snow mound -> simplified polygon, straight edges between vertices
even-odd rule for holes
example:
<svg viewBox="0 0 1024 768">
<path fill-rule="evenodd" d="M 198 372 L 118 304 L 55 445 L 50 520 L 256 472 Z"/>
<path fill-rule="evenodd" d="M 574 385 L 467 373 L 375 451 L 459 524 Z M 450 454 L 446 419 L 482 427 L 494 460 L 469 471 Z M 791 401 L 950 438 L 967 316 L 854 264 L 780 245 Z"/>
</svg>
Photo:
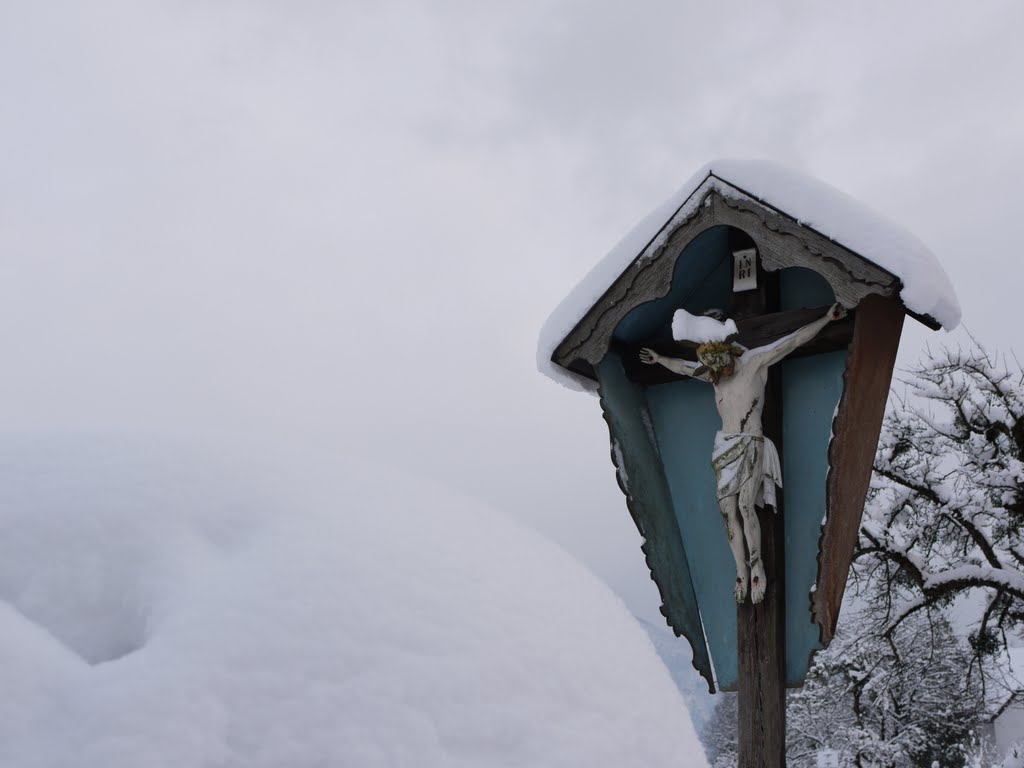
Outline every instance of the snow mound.
<svg viewBox="0 0 1024 768">
<path fill-rule="evenodd" d="M 136 451 L 116 451 L 98 459 L 95 451 L 87 463 L 74 452 L 27 461 L 22 453 L 0 455 L 0 708 L 0 765 L 131 767 L 480 766 L 703 765 L 702 753 L 682 700 L 642 629 L 605 586 L 555 545 L 471 501 L 383 470 L 335 466 L 322 473 L 244 469 L 234 473 L 196 472 L 164 459 L 140 461 Z"/>
<path fill-rule="evenodd" d="M 556 348 L 608 288 L 635 259 L 651 258 L 676 227 L 692 215 L 707 192 L 714 190 L 729 198 L 746 197 L 761 201 L 858 254 L 900 278 L 904 285 L 900 297 L 911 312 L 932 317 L 948 331 L 959 325 L 961 311 L 954 287 L 935 256 L 919 239 L 884 216 L 824 182 L 767 160 L 722 159 L 706 164 L 662 204 L 645 217 L 578 283 L 548 318 L 541 331 L 537 352 L 537 368 L 550 378 L 572 389 L 595 391 L 596 383 L 560 368 L 550 360 Z"/>
<path fill-rule="evenodd" d="M 733 319 L 722 321 L 710 316 L 696 316 L 683 309 L 679 309 L 674 313 L 672 323 L 672 334 L 674 339 L 678 341 L 684 340 L 699 343 L 724 341 L 731 335 L 737 334 L 738 330 Z"/>
</svg>

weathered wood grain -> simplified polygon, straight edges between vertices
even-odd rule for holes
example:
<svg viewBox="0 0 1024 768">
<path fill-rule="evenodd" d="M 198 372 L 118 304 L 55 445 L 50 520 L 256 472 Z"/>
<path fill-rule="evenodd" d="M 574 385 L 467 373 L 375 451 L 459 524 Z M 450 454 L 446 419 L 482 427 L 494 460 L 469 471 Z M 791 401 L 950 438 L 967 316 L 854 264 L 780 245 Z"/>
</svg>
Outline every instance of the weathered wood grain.
<svg viewBox="0 0 1024 768">
<path fill-rule="evenodd" d="M 715 202 L 717 220 L 737 227 L 751 234 L 758 248 L 759 255 L 766 270 L 775 271 L 789 267 L 803 267 L 811 269 L 822 275 L 832 287 L 837 300 L 847 307 L 856 306 L 865 296 L 875 293 L 890 295 L 898 282 L 891 274 L 851 251 L 828 239 L 779 212 L 750 198 L 717 196 Z"/>
<path fill-rule="evenodd" d="M 784 595 L 784 537 L 781 517 L 775 517 L 771 510 L 762 510 L 759 516 L 762 528 L 762 553 L 768 581 L 765 599 L 757 606 L 748 602 L 737 607 L 738 657 L 739 682 L 738 695 L 738 765 L 742 768 L 781 768 L 785 766 L 786 692 Z"/>
<path fill-rule="evenodd" d="M 826 306 L 767 313 L 747 318 L 741 318 L 736 321 L 738 332 L 737 343 L 751 349 L 773 343 L 784 336 L 822 317 L 831 308 Z M 819 333 L 817 338 L 825 338 L 825 330 L 840 331 L 841 323 L 830 323 Z M 853 328 L 851 323 L 848 332 Z"/>
<path fill-rule="evenodd" d="M 833 424 L 833 438 L 829 450 L 829 472 L 827 480 L 827 519 L 820 542 L 817 587 L 811 598 L 812 619 L 819 625 L 822 643 L 827 646 L 833 637 L 856 543 L 864 504 L 869 484 L 904 319 L 904 309 L 896 299 L 869 295 L 858 307 L 844 380 L 844 391 Z"/>
<path fill-rule="evenodd" d="M 762 559 L 768 581 L 764 600 L 756 606 L 748 600 L 737 607 L 738 697 L 738 768 L 782 768 L 785 764 L 786 692 L 784 488 L 777 490 L 778 507 L 761 509 L 758 514 L 761 530 Z M 762 291 L 733 295 L 733 305 L 730 309 L 741 329 L 763 327 L 761 319 L 770 316 L 767 310 L 777 309 L 779 304 L 779 282 L 777 274 L 767 275 L 759 264 L 759 283 Z M 762 419 L 764 434 L 776 444 L 780 457 L 784 462 L 781 365 L 775 365 L 769 371 L 764 395 L 765 403 Z M 804 324 L 810 320 L 796 316 L 793 322 Z M 771 313 L 778 317 L 787 313 Z"/>
</svg>

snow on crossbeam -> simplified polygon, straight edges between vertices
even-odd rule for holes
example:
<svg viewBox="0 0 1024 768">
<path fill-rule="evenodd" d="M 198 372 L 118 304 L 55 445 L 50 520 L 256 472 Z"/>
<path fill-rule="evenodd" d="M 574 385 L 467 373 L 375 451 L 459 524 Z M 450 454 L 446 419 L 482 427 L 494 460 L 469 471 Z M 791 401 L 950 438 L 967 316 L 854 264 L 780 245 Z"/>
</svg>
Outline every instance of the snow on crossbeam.
<svg viewBox="0 0 1024 768">
<path fill-rule="evenodd" d="M 672 323 L 672 334 L 674 339 L 679 341 L 686 340 L 697 343 L 712 342 L 721 342 L 738 333 L 737 327 L 733 319 L 722 321 L 714 317 L 693 315 L 684 309 L 679 309 L 674 313 Z"/>
</svg>

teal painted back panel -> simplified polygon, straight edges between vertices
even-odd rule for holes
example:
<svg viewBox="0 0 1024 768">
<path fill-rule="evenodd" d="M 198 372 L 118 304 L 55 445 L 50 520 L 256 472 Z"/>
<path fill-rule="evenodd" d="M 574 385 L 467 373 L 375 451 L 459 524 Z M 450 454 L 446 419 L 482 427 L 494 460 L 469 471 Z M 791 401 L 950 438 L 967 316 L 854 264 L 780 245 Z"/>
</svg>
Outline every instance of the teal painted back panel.
<svg viewBox="0 0 1024 768">
<path fill-rule="evenodd" d="M 672 510 L 679 528 L 706 639 L 718 683 L 734 688 L 736 676 L 736 608 L 732 593 L 735 570 L 714 492 L 714 475 L 709 464 L 714 436 L 720 425 L 711 387 L 703 382 L 676 382 L 646 389 L 646 399 L 671 497 Z M 671 338 L 671 316 L 681 306 L 696 314 L 712 307 L 727 307 L 731 296 L 732 264 L 726 227 L 714 227 L 697 236 L 678 258 L 669 294 L 662 298 L 636 307 L 616 328 L 614 339 L 630 343 Z"/>
<path fill-rule="evenodd" d="M 737 682 L 736 604 L 733 595 L 735 567 L 715 493 L 716 481 L 710 462 L 715 434 L 721 427 L 710 384 L 695 381 L 670 383 L 648 388 L 648 402 L 688 562 L 703 621 L 705 635 L 720 688 L 735 689 Z"/>
<path fill-rule="evenodd" d="M 847 352 L 840 352 L 784 361 L 782 365 L 784 479 L 784 531 L 786 559 L 786 620 L 787 684 L 798 685 L 806 675 L 811 652 L 820 648 L 818 627 L 811 622 L 809 591 L 817 578 L 817 554 L 826 501 L 827 453 L 834 411 L 841 397 Z M 829 305 L 835 300 L 832 289 L 820 275 L 808 269 L 792 268 L 781 271 L 780 280 L 780 307 L 784 309 Z"/>
<path fill-rule="evenodd" d="M 833 291 L 825 279 L 811 269 L 795 267 L 782 270 L 780 274 L 780 309 L 785 310 L 831 305 L 835 300 Z"/>
<path fill-rule="evenodd" d="M 810 591 L 817 578 L 817 557 L 822 521 L 826 511 L 826 481 L 828 470 L 828 449 L 834 412 L 841 396 L 847 351 L 836 352 L 783 361 L 784 527 L 785 531 L 787 684 L 798 685 L 807 673 L 810 653 L 820 648 L 818 627 L 811 622 Z"/>
<path fill-rule="evenodd" d="M 663 611 L 670 624 L 690 640 L 694 654 L 694 665 L 711 684 L 712 677 L 710 660 L 705 646 L 696 596 L 692 585 L 691 570 L 675 516 L 673 504 L 665 476 L 665 470 L 654 435 L 650 429 L 646 394 L 643 388 L 628 380 L 618 357 L 610 352 L 598 367 L 601 390 L 601 404 L 608 423 L 620 473 L 619 478 L 638 528 L 645 540 L 642 547 L 663 599 Z"/>
</svg>

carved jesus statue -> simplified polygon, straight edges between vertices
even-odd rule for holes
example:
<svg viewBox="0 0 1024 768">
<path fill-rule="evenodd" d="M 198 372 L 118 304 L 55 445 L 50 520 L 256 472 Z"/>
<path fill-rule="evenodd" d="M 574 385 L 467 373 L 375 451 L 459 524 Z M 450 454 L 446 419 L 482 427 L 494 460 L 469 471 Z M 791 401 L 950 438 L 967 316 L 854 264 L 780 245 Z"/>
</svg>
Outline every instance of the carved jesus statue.
<svg viewBox="0 0 1024 768">
<path fill-rule="evenodd" d="M 640 350 L 640 360 L 648 364 L 659 364 L 678 374 L 710 382 L 714 388 L 716 405 L 722 421 L 722 430 L 716 434 L 712 462 L 717 478 L 717 495 L 737 573 L 734 595 L 737 602 L 743 603 L 749 590 L 751 601 L 756 604 L 763 600 L 767 584 L 761 556 L 761 534 L 755 507 L 769 504 L 775 508 L 775 485 L 782 486 L 781 468 L 777 451 L 772 441 L 763 435 L 762 416 L 768 368 L 811 339 L 829 322 L 843 318 L 847 312 L 835 303 L 823 317 L 766 346 L 749 349 L 726 341 L 701 344 L 697 349 L 698 363 L 661 355 L 647 347 Z"/>
</svg>

